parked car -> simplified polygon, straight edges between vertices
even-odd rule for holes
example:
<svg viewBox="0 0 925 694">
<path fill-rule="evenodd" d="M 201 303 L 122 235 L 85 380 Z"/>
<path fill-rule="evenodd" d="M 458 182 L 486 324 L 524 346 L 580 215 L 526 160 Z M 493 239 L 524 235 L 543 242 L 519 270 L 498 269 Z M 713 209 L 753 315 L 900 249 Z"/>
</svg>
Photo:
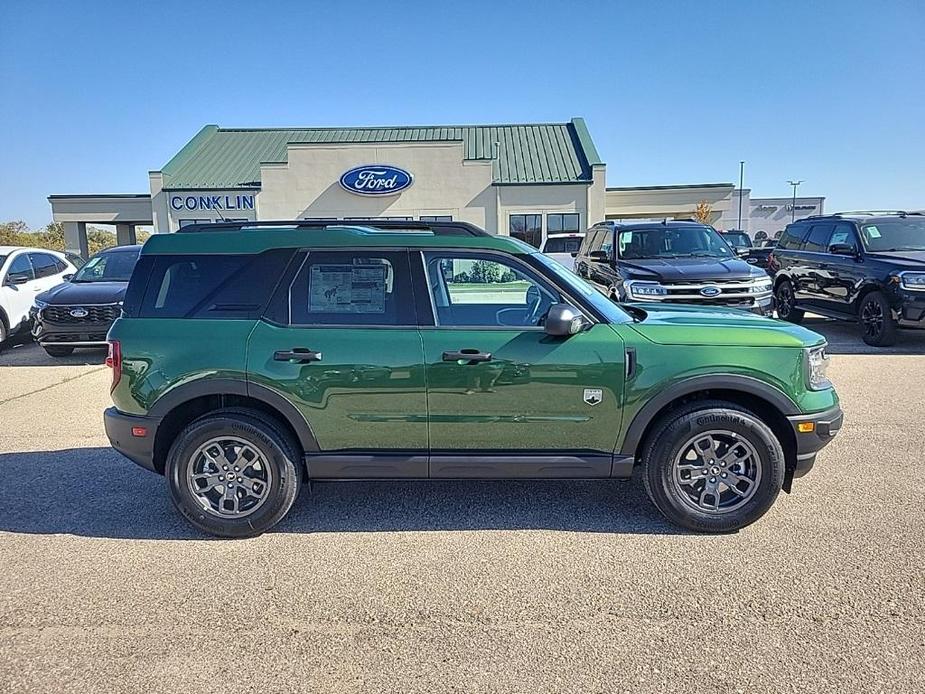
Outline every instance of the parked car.
<svg viewBox="0 0 925 694">
<path fill-rule="evenodd" d="M 541 249 L 541 252 L 567 268 L 574 269 L 575 260 L 585 234 L 580 232 L 576 233 L 559 233 L 549 234 Z"/>
<path fill-rule="evenodd" d="M 178 512 L 203 531 L 225 537 L 254 536 L 272 527 L 288 513 L 303 481 L 388 479 L 627 478 L 639 464 L 651 500 L 669 520 L 700 532 L 729 532 L 759 519 L 794 478 L 806 473 L 843 422 L 837 396 L 826 376 L 825 340 L 809 330 L 742 312 L 672 305 L 618 306 L 568 270 L 519 240 L 483 233 L 461 237 L 433 222 L 428 230 L 390 230 L 277 222 L 269 234 L 265 224 L 221 224 L 152 237 L 145 245 L 125 296 L 123 313 L 109 332 L 113 406 L 105 411 L 105 427 L 112 446 L 139 465 L 163 475 Z"/>
<path fill-rule="evenodd" d="M 615 301 L 625 302 L 638 301 L 669 303 L 690 303 L 705 306 L 724 306 L 744 309 L 763 315 L 770 315 L 772 311 L 771 281 L 767 274 L 742 260 L 717 231 L 710 226 L 688 221 L 665 221 L 661 223 L 617 224 L 609 221 L 595 225 L 587 234 L 576 259 L 576 272 L 595 283 Z"/>
<path fill-rule="evenodd" d="M 778 315 L 785 320 L 800 322 L 807 311 L 833 318 L 861 323 L 863 341 L 874 346 L 886 346 L 896 343 L 898 328 L 925 328 L 925 215 L 920 212 L 859 212 L 808 217 L 787 226 L 772 256 Z"/>
<path fill-rule="evenodd" d="M 32 335 L 51 357 L 69 356 L 76 347 L 106 347 L 106 334 L 120 313 L 123 299 L 131 274 L 142 246 L 134 245 L 107 249 L 90 258 L 74 275 L 70 280 L 36 296 L 32 310 L 33 320 Z"/>
<path fill-rule="evenodd" d="M 30 310 L 37 294 L 63 282 L 68 277 L 77 271 L 76 267 L 60 252 L 34 248 L 4 246 L 0 246 L 0 346 L 12 333 L 29 326 Z"/>
<path fill-rule="evenodd" d="M 747 251 L 753 247 L 753 243 L 747 232 L 739 230 L 729 230 L 720 232 L 724 238 L 734 250 L 744 255 Z"/>
</svg>

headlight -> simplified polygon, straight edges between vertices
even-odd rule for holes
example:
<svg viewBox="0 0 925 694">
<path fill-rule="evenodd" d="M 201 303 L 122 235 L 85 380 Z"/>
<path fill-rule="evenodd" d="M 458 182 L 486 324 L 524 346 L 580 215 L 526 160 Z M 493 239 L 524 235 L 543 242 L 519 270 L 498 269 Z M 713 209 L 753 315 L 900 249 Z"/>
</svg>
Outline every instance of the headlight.
<svg viewBox="0 0 925 694">
<path fill-rule="evenodd" d="M 656 282 L 629 280 L 624 282 L 624 287 L 629 298 L 643 301 L 652 300 L 658 300 L 667 295 L 667 289 Z"/>
<path fill-rule="evenodd" d="M 47 307 L 49 303 L 36 299 L 34 301 L 34 306 L 37 310 L 41 310 Z"/>
<path fill-rule="evenodd" d="M 812 390 L 823 390 L 831 387 L 831 383 L 826 376 L 829 362 L 829 357 L 826 352 L 827 345 L 824 344 L 820 346 L 811 348 L 805 350 L 805 359 L 807 367 L 807 385 Z"/>
<path fill-rule="evenodd" d="M 772 281 L 770 277 L 765 278 L 761 278 L 753 282 L 749 289 L 750 293 L 754 293 L 758 294 L 772 291 Z"/>
<path fill-rule="evenodd" d="M 904 289 L 916 291 L 925 291 L 925 273 L 919 272 L 903 272 L 898 275 L 900 284 L 900 286 Z"/>
</svg>

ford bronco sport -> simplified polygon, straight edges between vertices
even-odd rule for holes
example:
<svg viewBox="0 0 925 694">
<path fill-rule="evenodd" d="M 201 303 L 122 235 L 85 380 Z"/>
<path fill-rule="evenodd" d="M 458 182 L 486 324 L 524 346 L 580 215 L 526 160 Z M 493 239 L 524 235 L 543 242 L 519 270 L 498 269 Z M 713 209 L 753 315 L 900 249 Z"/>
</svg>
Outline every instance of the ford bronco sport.
<svg viewBox="0 0 925 694">
<path fill-rule="evenodd" d="M 572 273 L 518 240 L 435 223 L 403 229 L 293 222 L 197 224 L 147 241 L 126 292 L 123 313 L 109 332 L 113 406 L 104 415 L 111 445 L 134 462 L 165 477 L 173 504 L 194 526 L 226 538 L 256 535 L 276 525 L 290 509 L 301 485 L 310 481 L 392 479 L 628 478 L 638 466 L 651 501 L 672 522 L 700 532 L 729 532 L 755 521 L 803 474 L 842 424 L 838 398 L 826 376 L 825 341 L 809 330 L 737 310 L 660 304 L 616 304 Z"/>
</svg>

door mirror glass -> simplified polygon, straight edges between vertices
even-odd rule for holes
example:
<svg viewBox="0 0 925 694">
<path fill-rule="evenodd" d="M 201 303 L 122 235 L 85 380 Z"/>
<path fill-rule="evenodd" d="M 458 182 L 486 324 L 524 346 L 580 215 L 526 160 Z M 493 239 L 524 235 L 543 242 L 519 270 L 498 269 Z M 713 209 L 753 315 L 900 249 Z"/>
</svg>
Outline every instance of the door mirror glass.
<svg viewBox="0 0 925 694">
<path fill-rule="evenodd" d="M 568 336 L 579 332 L 585 327 L 586 321 L 580 312 L 569 304 L 562 303 L 552 304 L 547 314 L 545 321 L 545 331 L 548 335 L 555 336 Z"/>
<path fill-rule="evenodd" d="M 829 252 L 833 254 L 851 256 L 857 256 L 857 249 L 853 244 L 845 243 L 834 243 L 829 246 Z"/>
</svg>

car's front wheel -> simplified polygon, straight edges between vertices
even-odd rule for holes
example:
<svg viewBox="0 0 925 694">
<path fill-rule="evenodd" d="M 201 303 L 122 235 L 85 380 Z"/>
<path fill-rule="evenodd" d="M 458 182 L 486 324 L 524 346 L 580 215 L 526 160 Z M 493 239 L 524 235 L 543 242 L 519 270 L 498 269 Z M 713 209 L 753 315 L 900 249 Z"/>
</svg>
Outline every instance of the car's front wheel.
<svg viewBox="0 0 925 694">
<path fill-rule="evenodd" d="M 216 536 L 234 538 L 259 535 L 277 524 L 290 509 L 299 491 L 301 458 L 298 446 L 283 429 L 262 414 L 231 410 L 217 412 L 194 421 L 178 435 L 168 454 L 165 471 L 173 503 L 182 515 L 199 529 Z"/>
<path fill-rule="evenodd" d="M 775 291 L 775 302 L 778 315 L 782 320 L 788 321 L 794 323 L 800 323 L 804 317 L 804 311 L 795 307 L 795 295 L 792 283 L 788 280 L 783 280 L 778 285 Z"/>
<path fill-rule="evenodd" d="M 781 445 L 770 428 L 752 412 L 733 403 L 722 401 L 699 401 L 669 412 L 653 428 L 644 447 L 642 458 L 645 486 L 650 499 L 666 518 L 677 525 L 700 532 L 732 532 L 751 524 L 767 512 L 777 498 L 784 480 L 785 460 Z"/>
<path fill-rule="evenodd" d="M 859 318 L 863 332 L 862 337 L 865 343 L 872 346 L 883 347 L 893 345 L 897 339 L 898 326 L 889 303 L 883 293 L 878 291 L 873 291 L 864 297 L 859 308 Z"/>
</svg>

